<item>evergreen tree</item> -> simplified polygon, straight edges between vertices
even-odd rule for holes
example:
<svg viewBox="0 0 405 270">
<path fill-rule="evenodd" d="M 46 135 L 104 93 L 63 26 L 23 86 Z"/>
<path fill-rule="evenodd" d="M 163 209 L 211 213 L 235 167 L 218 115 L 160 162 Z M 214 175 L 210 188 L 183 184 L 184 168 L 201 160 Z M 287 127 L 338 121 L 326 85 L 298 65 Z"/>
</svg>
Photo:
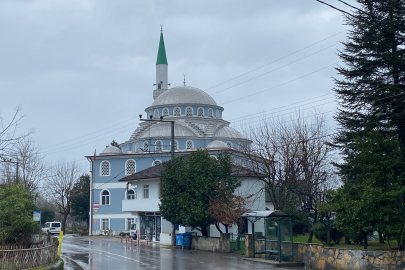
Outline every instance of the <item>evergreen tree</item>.
<svg viewBox="0 0 405 270">
<path fill-rule="evenodd" d="M 74 184 L 72 191 L 72 216 L 78 221 L 85 221 L 88 226 L 89 220 L 90 195 L 90 175 L 86 174 L 80 177 L 78 182 Z"/>
<path fill-rule="evenodd" d="M 198 229 L 204 236 L 208 236 L 207 226 L 214 224 L 215 220 L 210 213 L 210 198 L 218 198 L 219 194 L 218 187 L 223 184 L 222 192 L 228 193 L 229 192 L 233 193 L 236 188 L 240 185 L 240 181 L 235 177 L 231 175 L 233 165 L 229 154 L 222 154 L 218 155 L 218 160 L 211 157 L 207 151 L 200 149 L 186 156 L 177 157 L 168 161 L 163 164 L 161 191 L 160 202 L 159 207 L 161 215 L 167 220 L 173 223 Z"/>
<path fill-rule="evenodd" d="M 342 78 L 335 79 L 335 88 L 339 101 L 340 109 L 336 119 L 341 127 L 336 139 L 337 144 L 342 147 L 344 153 L 350 152 L 350 144 L 354 138 L 354 133 L 360 133 L 375 129 L 388 129 L 395 130 L 402 144 L 402 148 L 405 149 L 405 14 L 405 2 L 401 0 L 357 0 L 360 7 L 353 16 L 346 16 L 346 22 L 351 28 L 348 34 L 348 40 L 343 42 L 344 48 L 339 55 L 345 65 L 336 69 Z"/>
<path fill-rule="evenodd" d="M 120 145 L 114 140 L 110 143 L 110 145 L 118 148 L 121 149 Z"/>
</svg>

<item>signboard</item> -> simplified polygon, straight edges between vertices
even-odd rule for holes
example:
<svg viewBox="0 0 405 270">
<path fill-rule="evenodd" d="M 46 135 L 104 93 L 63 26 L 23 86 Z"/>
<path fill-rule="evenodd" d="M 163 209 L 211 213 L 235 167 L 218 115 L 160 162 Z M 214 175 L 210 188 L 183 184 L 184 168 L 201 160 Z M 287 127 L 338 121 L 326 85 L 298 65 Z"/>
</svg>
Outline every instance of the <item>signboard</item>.
<svg viewBox="0 0 405 270">
<path fill-rule="evenodd" d="M 33 213 L 33 217 L 34 221 L 40 221 L 41 219 L 41 212 L 39 211 L 34 211 Z"/>
<path fill-rule="evenodd" d="M 96 202 L 93 204 L 93 208 L 96 213 L 99 208 L 99 204 L 100 203 Z"/>
</svg>

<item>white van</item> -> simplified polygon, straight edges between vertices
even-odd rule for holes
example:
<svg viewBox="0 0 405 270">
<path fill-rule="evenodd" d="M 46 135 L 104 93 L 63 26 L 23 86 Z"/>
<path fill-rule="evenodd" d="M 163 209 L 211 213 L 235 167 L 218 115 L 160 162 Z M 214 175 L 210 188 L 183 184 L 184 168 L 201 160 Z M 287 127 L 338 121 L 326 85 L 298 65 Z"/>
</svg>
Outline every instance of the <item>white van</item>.
<svg viewBox="0 0 405 270">
<path fill-rule="evenodd" d="M 46 222 L 44 227 L 42 228 L 42 232 L 50 234 L 59 234 L 59 233 L 61 230 L 61 223 L 59 222 Z"/>
</svg>

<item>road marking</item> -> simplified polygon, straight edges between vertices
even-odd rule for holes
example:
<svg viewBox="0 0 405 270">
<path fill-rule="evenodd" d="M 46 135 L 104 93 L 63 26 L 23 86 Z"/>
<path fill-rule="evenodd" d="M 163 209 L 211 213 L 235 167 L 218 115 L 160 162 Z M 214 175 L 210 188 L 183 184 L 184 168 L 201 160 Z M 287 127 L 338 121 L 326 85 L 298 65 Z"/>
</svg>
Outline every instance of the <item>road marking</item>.
<svg viewBox="0 0 405 270">
<path fill-rule="evenodd" d="M 67 256 L 63 255 L 60 257 L 64 257 L 74 262 L 78 265 L 83 269 L 86 270 L 86 269 L 82 264 L 75 260 Z"/>
<path fill-rule="evenodd" d="M 90 249 L 92 250 L 102 252 L 115 256 L 121 257 L 126 259 L 135 261 L 139 263 L 144 266 L 149 266 L 152 264 L 145 263 L 138 260 L 127 257 L 120 255 L 108 252 L 103 250 L 95 249 Z"/>
</svg>

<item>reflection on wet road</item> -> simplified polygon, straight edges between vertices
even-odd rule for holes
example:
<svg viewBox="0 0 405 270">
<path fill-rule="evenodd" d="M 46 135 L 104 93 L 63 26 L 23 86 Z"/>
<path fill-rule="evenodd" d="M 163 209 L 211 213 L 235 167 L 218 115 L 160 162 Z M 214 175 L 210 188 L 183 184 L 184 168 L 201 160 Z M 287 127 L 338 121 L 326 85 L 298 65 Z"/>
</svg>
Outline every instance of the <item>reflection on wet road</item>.
<svg viewBox="0 0 405 270">
<path fill-rule="evenodd" d="M 209 252 L 193 250 L 171 248 L 158 245 L 140 246 L 122 243 L 119 238 L 75 237 L 71 235 L 66 235 L 63 240 L 62 247 L 62 257 L 65 262 L 65 269 L 89 269 L 93 270 L 100 269 L 154 269 L 175 270 L 190 269 L 194 270 L 205 269 L 252 269 L 256 270 L 267 269 L 277 269 L 276 267 L 258 262 L 247 260 L 243 257 L 230 254 L 221 254 Z"/>
</svg>

